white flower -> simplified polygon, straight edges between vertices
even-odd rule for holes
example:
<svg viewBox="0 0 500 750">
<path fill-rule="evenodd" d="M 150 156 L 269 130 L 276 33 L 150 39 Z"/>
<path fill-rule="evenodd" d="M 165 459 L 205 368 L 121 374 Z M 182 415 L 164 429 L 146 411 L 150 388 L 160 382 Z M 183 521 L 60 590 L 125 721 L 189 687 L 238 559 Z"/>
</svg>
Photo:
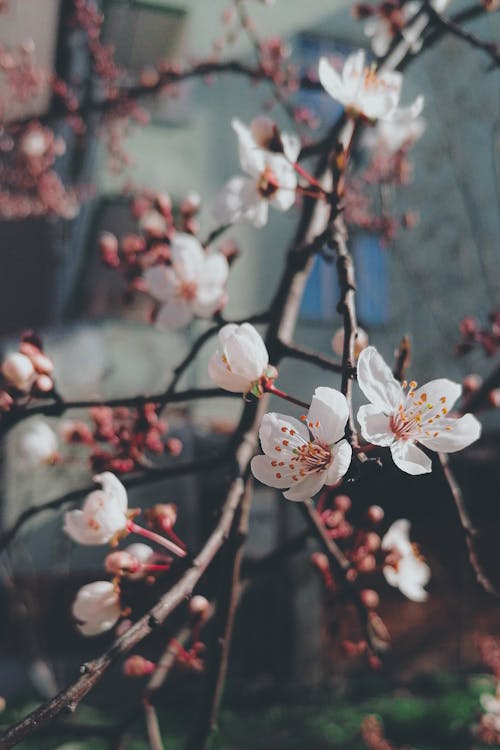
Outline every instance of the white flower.
<svg viewBox="0 0 500 750">
<path fill-rule="evenodd" d="M 287 154 L 272 152 L 259 147 L 249 129 L 235 118 L 231 125 L 238 135 L 240 161 L 243 170 L 249 177 L 235 176 L 228 181 L 217 198 L 215 209 L 216 218 L 222 224 L 230 224 L 242 219 L 248 220 L 258 228 L 267 224 L 269 204 L 281 211 L 287 211 L 294 204 L 297 179 L 294 168 L 288 160 L 291 156 L 297 157 L 296 144 L 282 142 Z"/>
<path fill-rule="evenodd" d="M 400 31 L 402 36 L 407 42 L 411 51 L 416 53 L 421 49 L 422 43 L 421 34 L 423 30 L 421 22 L 411 23 L 411 19 L 417 14 L 421 7 L 421 2 L 412 0 L 396 10 L 398 17 L 398 23 L 394 24 L 391 15 L 376 14 L 367 20 L 364 29 L 365 35 L 371 39 L 371 46 L 375 56 L 382 57 L 388 52 L 397 31 Z M 433 0 L 432 6 L 438 13 L 442 13 L 451 0 Z"/>
<path fill-rule="evenodd" d="M 394 559 L 391 563 L 384 566 L 383 573 L 386 580 L 390 585 L 399 589 L 404 596 L 413 601 L 420 602 L 425 601 L 428 595 L 423 587 L 430 581 L 430 568 L 419 554 L 417 549 L 411 543 L 409 539 L 410 522 L 406 519 L 399 519 L 393 523 L 382 540 L 381 546 L 383 550 L 389 551 Z"/>
<path fill-rule="evenodd" d="M 402 109 L 398 108 L 403 80 L 402 74 L 392 71 L 378 73 L 371 67 L 365 67 L 365 53 L 362 49 L 351 54 L 346 58 L 341 76 L 325 56 L 320 59 L 318 72 L 321 83 L 329 95 L 344 106 L 347 112 L 356 115 L 362 115 L 370 120 L 385 119 L 398 119 L 409 116 L 417 117 L 423 106 L 423 97 L 418 97 L 410 107 Z"/>
<path fill-rule="evenodd" d="M 128 500 L 125 488 L 115 475 L 109 472 L 105 472 L 102 474 L 94 476 L 94 481 L 101 484 L 103 488 L 94 491 L 87 495 L 81 510 L 66 511 L 65 516 L 64 530 L 75 542 L 86 545 L 99 545 L 108 543 L 118 534 L 126 529 Z"/>
<path fill-rule="evenodd" d="M 34 421 L 20 436 L 17 442 L 17 450 L 16 454 L 17 464 L 17 468 L 26 471 L 34 470 L 39 467 L 53 463 L 57 457 L 58 445 L 57 435 L 47 423 L 42 421 Z"/>
<path fill-rule="evenodd" d="M 224 304 L 225 296 L 225 286 L 228 276 L 229 267 L 226 259 L 221 253 L 209 254 L 205 253 L 199 241 L 189 234 L 177 233 L 171 241 L 171 266 L 159 265 L 153 266 L 145 271 L 144 278 L 153 297 L 162 303 L 156 321 L 157 325 L 162 328 L 179 328 L 188 324 L 194 316 L 205 318 L 209 317 Z"/>
<path fill-rule="evenodd" d="M 2 365 L 2 374 L 9 384 L 22 391 L 29 391 L 36 376 L 35 370 L 32 362 L 30 358 L 23 354 L 18 352 L 14 352 L 7 356 Z"/>
<path fill-rule="evenodd" d="M 267 116 L 262 115 L 253 119 L 250 125 L 250 133 L 256 146 L 265 150 L 277 153 L 283 153 L 292 164 L 297 161 L 301 148 L 300 138 L 296 135 L 280 131 L 274 121 Z M 247 137 L 247 128 L 237 120 L 233 121 L 233 128 L 237 122 L 240 129 Z"/>
<path fill-rule="evenodd" d="M 112 628 L 121 616 L 119 594 L 111 582 L 105 581 L 96 581 L 83 586 L 78 592 L 72 607 L 72 615 L 77 621 L 77 627 L 83 636 L 93 636 L 98 635 Z"/>
<path fill-rule="evenodd" d="M 23 153 L 29 158 L 38 158 L 44 155 L 49 145 L 49 139 L 47 138 L 46 131 L 39 128 L 34 128 L 30 130 L 22 137 L 20 146 Z"/>
<path fill-rule="evenodd" d="M 482 426 L 473 415 L 467 414 L 459 418 L 449 418 L 448 412 L 461 394 L 461 386 L 447 379 L 436 379 L 417 389 L 417 384 L 413 381 L 409 383 L 408 390 L 395 379 L 390 369 L 376 349 L 371 345 L 360 354 L 357 364 L 357 377 L 360 388 L 372 404 L 360 407 L 357 415 L 363 437 L 372 444 L 390 447 L 393 460 L 400 469 L 411 474 L 420 474 L 432 471 L 432 463 L 429 457 L 415 445 L 416 441 L 431 450 L 449 453 L 461 450 L 479 438 Z"/>
<path fill-rule="evenodd" d="M 380 121 L 375 128 L 365 131 L 363 139 L 364 145 L 371 151 L 382 151 L 390 155 L 394 154 L 404 146 L 410 146 L 421 138 L 426 128 L 426 124 L 423 118 L 404 117 L 399 120 L 391 121 Z"/>
<path fill-rule="evenodd" d="M 250 323 L 244 323 L 240 325 L 228 324 L 221 328 L 218 335 L 220 348 L 212 356 L 208 365 L 209 376 L 220 387 L 228 391 L 246 393 L 265 375 L 269 362 L 268 353 L 262 338 L 255 328 Z"/>
<path fill-rule="evenodd" d="M 315 391 L 307 417 L 303 417 L 304 423 L 291 417 L 275 413 L 264 414 L 259 433 L 260 441 L 264 454 L 252 458 L 251 466 L 254 476 L 263 483 L 279 489 L 290 488 L 283 493 L 286 498 L 292 500 L 304 500 L 316 494 L 323 485 L 336 485 L 348 470 L 352 454 L 351 445 L 344 439 L 345 427 L 349 413 L 347 401 L 341 393 L 331 388 L 319 387 Z"/>
</svg>

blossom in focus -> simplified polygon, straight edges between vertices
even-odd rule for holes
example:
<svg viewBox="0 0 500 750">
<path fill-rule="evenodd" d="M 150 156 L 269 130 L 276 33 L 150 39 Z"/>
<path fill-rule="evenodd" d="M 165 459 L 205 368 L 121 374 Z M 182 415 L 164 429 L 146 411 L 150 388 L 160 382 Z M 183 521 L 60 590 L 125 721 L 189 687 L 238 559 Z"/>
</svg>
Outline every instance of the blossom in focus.
<svg viewBox="0 0 500 750">
<path fill-rule="evenodd" d="M 258 228 L 267 224 L 269 204 L 281 211 L 288 211 L 295 202 L 297 179 L 294 168 L 288 159 L 293 156 L 297 157 L 298 151 L 294 144 L 287 142 L 286 153 L 273 152 L 259 146 L 248 128 L 235 118 L 231 125 L 238 135 L 240 161 L 242 169 L 248 176 L 235 176 L 228 181 L 216 200 L 215 211 L 216 219 L 222 224 L 230 224 L 243 219 L 250 221 Z M 257 136 L 265 141 L 262 130 L 257 128 Z"/>
<path fill-rule="evenodd" d="M 81 510 L 67 511 L 65 515 L 64 530 L 75 542 L 86 545 L 97 545 L 106 544 L 126 529 L 128 519 L 127 514 L 128 501 L 125 487 L 112 472 L 105 472 L 99 475 L 94 476 L 94 481 L 102 485 L 101 489 L 94 490 L 86 498 Z"/>
<path fill-rule="evenodd" d="M 218 335 L 219 341 L 219 347 L 209 360 L 208 369 L 211 379 L 220 387 L 231 392 L 247 393 L 258 386 L 260 379 L 267 374 L 269 359 L 267 350 L 262 338 L 255 328 L 250 323 L 244 323 L 240 325 L 228 324 L 221 328 Z"/>
<path fill-rule="evenodd" d="M 359 357 L 359 355 L 368 345 L 369 339 L 366 331 L 359 326 L 357 329 L 357 334 L 354 346 L 355 358 Z M 335 333 L 331 342 L 333 351 L 339 356 L 343 356 L 344 338 L 344 330 L 341 326 Z"/>
<path fill-rule="evenodd" d="M 18 352 L 14 352 L 7 356 L 3 362 L 1 367 L 3 376 L 8 383 L 19 390 L 24 391 L 29 391 L 36 376 L 33 364 L 30 358 L 24 354 Z"/>
<path fill-rule="evenodd" d="M 417 442 L 429 449 L 449 453 L 463 449 L 479 438 L 482 426 L 471 413 L 456 419 L 447 415 L 462 391 L 461 386 L 447 379 L 435 379 L 417 389 L 417 382 L 400 384 L 394 377 L 389 367 L 375 348 L 371 345 L 360 354 L 357 364 L 357 377 L 360 388 L 371 403 L 360 407 L 357 416 L 364 439 L 376 445 L 389 447 L 394 461 L 401 470 L 414 475 L 431 472 L 432 460 L 417 446 Z"/>
<path fill-rule="evenodd" d="M 32 423 L 20 436 L 16 445 L 16 451 L 17 467 L 25 471 L 29 471 L 45 465 L 53 464 L 58 457 L 58 442 L 57 435 L 47 423 L 40 420 Z"/>
<path fill-rule="evenodd" d="M 320 82 L 330 96 L 344 106 L 348 114 L 355 117 L 361 115 L 370 120 L 385 119 L 393 120 L 409 117 L 418 117 L 423 107 L 423 97 L 419 96 L 409 108 L 399 108 L 399 104 L 403 79 L 402 73 L 391 71 L 377 73 L 374 68 L 365 66 L 365 53 L 362 49 L 349 55 L 346 59 L 341 74 L 337 72 L 329 60 L 325 56 L 320 59 L 318 71 Z"/>
<path fill-rule="evenodd" d="M 253 474 L 259 481 L 272 487 L 281 489 L 290 488 L 283 493 L 286 498 L 292 500 L 305 500 L 316 494 L 325 485 L 336 485 L 347 471 L 351 462 L 352 450 L 344 435 L 349 413 L 347 402 L 343 394 L 332 388 L 318 387 L 315 391 L 308 414 L 302 418 L 302 422 L 291 417 L 275 413 L 267 413 L 263 418 L 259 432 L 260 442 L 265 455 L 260 455 L 253 458 L 251 464 Z"/>
<path fill-rule="evenodd" d="M 96 581 L 80 587 L 72 607 L 72 614 L 77 622 L 77 628 L 83 636 L 94 636 L 105 632 L 113 627 L 121 616 L 121 611 L 119 594 L 112 583 L 107 581 Z"/>
<path fill-rule="evenodd" d="M 389 585 L 398 588 L 404 596 L 413 601 L 422 602 L 429 596 L 423 587 L 430 581 L 430 568 L 419 554 L 415 546 L 409 540 L 410 522 L 406 519 L 399 519 L 392 524 L 382 540 L 381 548 L 389 553 L 383 569 L 384 576 Z"/>
<path fill-rule="evenodd" d="M 220 253 L 209 254 L 205 253 L 199 241 L 189 234 L 177 233 L 171 241 L 171 265 L 155 265 L 145 271 L 144 277 L 150 293 L 161 304 L 156 320 L 157 325 L 161 328 L 174 329 L 187 325 L 195 315 L 206 319 L 223 306 L 225 299 L 225 286 L 228 276 L 229 268 L 226 258 Z"/>
</svg>

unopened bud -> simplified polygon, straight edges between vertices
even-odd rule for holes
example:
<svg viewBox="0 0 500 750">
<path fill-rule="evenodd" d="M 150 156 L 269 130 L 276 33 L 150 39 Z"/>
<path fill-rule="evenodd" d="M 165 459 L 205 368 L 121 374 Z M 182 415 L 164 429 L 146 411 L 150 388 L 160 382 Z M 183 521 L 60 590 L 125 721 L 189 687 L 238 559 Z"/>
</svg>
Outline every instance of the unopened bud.
<svg viewBox="0 0 500 750">
<path fill-rule="evenodd" d="M 314 566 L 322 573 L 326 573 L 330 571 L 328 557 L 324 553 L 316 552 L 311 555 L 311 561 Z"/>
<path fill-rule="evenodd" d="M 365 573 L 372 572 L 376 567 L 376 561 L 373 555 L 370 554 L 363 557 L 356 563 L 359 571 Z"/>
<path fill-rule="evenodd" d="M 105 559 L 105 570 L 112 575 L 125 575 L 137 572 L 140 566 L 138 559 L 124 550 L 109 553 Z"/>
<path fill-rule="evenodd" d="M 257 145 L 263 148 L 268 148 L 274 139 L 280 140 L 277 127 L 274 121 L 269 117 L 264 114 L 253 119 L 250 126 L 251 133 Z"/>
<path fill-rule="evenodd" d="M 123 670 L 124 674 L 129 677 L 142 677 L 151 674 L 156 669 L 156 665 L 152 662 L 139 655 L 131 655 L 124 661 Z"/>
<path fill-rule="evenodd" d="M 348 512 L 352 506 L 351 499 L 346 495 L 337 495 L 334 500 L 334 504 L 335 508 L 344 513 Z"/>
<path fill-rule="evenodd" d="M 24 354 L 16 352 L 9 355 L 2 364 L 2 373 L 8 383 L 20 390 L 28 390 L 31 384 L 32 379 L 34 375 L 34 369 L 33 364 L 29 358 Z"/>
<path fill-rule="evenodd" d="M 365 607 L 372 609 L 376 608 L 379 604 L 379 596 L 377 592 L 371 589 L 363 589 L 360 593 L 361 600 Z"/>
<path fill-rule="evenodd" d="M 180 210 L 182 214 L 190 216 L 194 216 L 199 210 L 201 205 L 201 198 L 199 194 L 195 191 L 190 191 L 185 197 L 182 201 L 180 206 Z"/>
<path fill-rule="evenodd" d="M 203 595 L 197 595 L 193 596 L 189 603 L 189 610 L 191 615 L 202 620 L 206 619 L 211 609 L 211 606 L 209 602 Z"/>
<path fill-rule="evenodd" d="M 499 408 L 500 406 L 500 388 L 496 388 L 489 392 L 488 398 L 490 405 L 494 408 Z"/>
<path fill-rule="evenodd" d="M 139 226 L 142 231 L 153 237 L 160 237 L 165 235 L 167 230 L 165 219 L 158 211 L 151 210 L 142 215 L 139 221 Z"/>
<path fill-rule="evenodd" d="M 482 379 L 480 375 L 476 374 L 469 374 L 463 379 L 462 384 L 463 389 L 464 393 L 470 393 L 476 391 L 480 387 L 482 383 Z"/>
<path fill-rule="evenodd" d="M 169 453 L 174 456 L 179 456 L 183 449 L 183 444 L 181 440 L 177 438 L 169 438 L 166 442 L 166 446 Z"/>
<path fill-rule="evenodd" d="M 38 373 L 42 374 L 51 375 L 54 369 L 53 361 L 43 353 L 39 352 L 31 358 L 33 366 Z"/>
<path fill-rule="evenodd" d="M 34 386 L 35 390 L 41 393 L 49 393 L 53 390 L 54 386 L 53 380 L 47 375 L 43 374 L 37 377 L 35 381 Z"/>
<path fill-rule="evenodd" d="M 379 505 L 373 505 L 368 508 L 367 515 L 370 522 L 374 524 L 379 524 L 383 520 L 384 516 L 384 511 Z"/>
<path fill-rule="evenodd" d="M 365 537 L 365 545 L 367 549 L 371 552 L 376 552 L 380 547 L 381 541 L 379 535 L 374 532 L 368 532 Z"/>
<path fill-rule="evenodd" d="M 368 335 L 364 329 L 358 327 L 357 334 L 354 345 L 354 357 L 357 359 L 362 351 L 367 347 L 369 342 Z M 343 356 L 344 340 L 344 328 L 339 328 L 334 335 L 331 343 L 333 351 L 339 356 Z"/>
<path fill-rule="evenodd" d="M 14 403 L 14 399 L 4 390 L 0 390 L 0 411 L 6 412 L 10 410 L 10 409 Z"/>
</svg>

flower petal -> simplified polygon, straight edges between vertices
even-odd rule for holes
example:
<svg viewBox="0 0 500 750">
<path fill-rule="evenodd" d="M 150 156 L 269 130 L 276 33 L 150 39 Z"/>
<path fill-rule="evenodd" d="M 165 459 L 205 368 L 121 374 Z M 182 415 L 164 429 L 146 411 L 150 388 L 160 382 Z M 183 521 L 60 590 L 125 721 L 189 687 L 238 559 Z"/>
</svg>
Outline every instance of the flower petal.
<svg viewBox="0 0 500 750">
<path fill-rule="evenodd" d="M 253 327 L 249 324 L 243 324 L 238 332 L 234 335 L 227 339 L 224 349 L 225 354 L 232 371 L 243 375 L 251 381 L 253 381 L 261 377 L 268 363 L 268 354 L 261 337 Z"/>
<path fill-rule="evenodd" d="M 281 135 L 281 139 L 283 146 L 283 150 L 286 157 L 290 162 L 296 162 L 298 158 L 301 148 L 301 143 L 300 139 L 297 135 L 289 133 L 283 132 Z"/>
<path fill-rule="evenodd" d="M 269 456 L 259 455 L 253 458 L 251 462 L 251 469 L 255 478 L 262 483 L 275 488 L 281 489 L 289 487 L 293 482 L 290 471 L 284 471 L 285 467 L 281 468 L 272 465 L 273 460 Z"/>
<path fill-rule="evenodd" d="M 198 281 L 202 270 L 204 268 L 205 254 L 199 241 L 191 235 L 184 233 L 176 233 L 171 242 L 171 256 L 173 268 L 180 279 L 185 282 Z"/>
<path fill-rule="evenodd" d="M 481 423 L 471 414 L 467 414 L 460 418 L 442 418 L 436 424 L 436 429 L 437 435 L 418 437 L 420 443 L 434 451 L 441 451 L 447 453 L 455 452 L 463 449 L 478 439 L 481 433 Z"/>
<path fill-rule="evenodd" d="M 398 575 L 399 579 L 398 584 L 400 592 L 409 599 L 416 602 L 422 602 L 427 599 L 428 594 L 423 587 L 430 580 L 430 569 L 426 563 L 418 559 L 412 555 L 408 555 L 399 561 L 399 566 Z"/>
<path fill-rule="evenodd" d="M 175 296 L 166 302 L 160 309 L 155 322 L 157 327 L 164 330 L 174 330 L 185 326 L 192 321 L 194 313 L 192 305 L 181 296 Z"/>
<path fill-rule="evenodd" d="M 404 396 L 400 383 L 395 379 L 390 369 L 375 347 L 369 346 L 360 353 L 357 364 L 357 380 L 362 391 L 372 404 L 378 407 L 380 411 L 390 414 L 398 407 Z"/>
<path fill-rule="evenodd" d="M 233 177 L 227 182 L 219 193 L 215 201 L 214 210 L 214 215 L 218 223 L 222 225 L 232 224 L 239 220 L 243 217 L 244 202 L 243 201 L 244 189 L 248 182 L 254 183 L 247 178 L 239 175 Z"/>
<path fill-rule="evenodd" d="M 462 385 L 445 378 L 431 380 L 416 390 L 412 401 L 415 402 L 423 401 L 429 408 L 432 406 L 436 407 L 439 411 L 444 404 L 448 412 L 460 396 L 462 392 Z"/>
<path fill-rule="evenodd" d="M 323 387 L 318 387 L 315 391 L 311 403 L 307 417 L 307 423 L 316 440 L 331 445 L 344 436 L 345 432 L 345 426 L 349 416 L 349 410 L 346 398 L 343 394 L 333 388 Z"/>
<path fill-rule="evenodd" d="M 228 370 L 227 365 L 223 362 L 219 353 L 215 352 L 209 361 L 208 366 L 208 372 L 211 379 L 220 387 L 228 391 L 238 393 L 246 393 L 250 386 L 248 378 Z"/>
<path fill-rule="evenodd" d="M 106 495 L 107 502 L 113 502 L 121 512 L 126 513 L 128 506 L 128 500 L 126 488 L 118 478 L 111 472 L 104 472 L 94 476 L 93 481 L 99 484 L 101 484 L 103 493 Z"/>
<path fill-rule="evenodd" d="M 143 277 L 147 285 L 150 294 L 157 300 L 161 302 L 165 302 L 171 298 L 175 293 L 178 287 L 179 282 L 177 277 L 172 268 L 162 265 L 157 265 L 149 268 L 144 271 Z"/>
<path fill-rule="evenodd" d="M 413 475 L 419 475 L 424 473 L 428 473 L 432 471 L 432 461 L 426 454 L 412 443 L 398 440 L 393 443 L 390 449 L 394 462 L 401 470 Z"/>
<path fill-rule="evenodd" d="M 361 406 L 357 414 L 357 419 L 360 425 L 363 438 L 367 441 L 379 446 L 388 446 L 394 441 L 394 435 L 390 428 L 390 418 L 375 405 L 370 404 Z"/>
<path fill-rule="evenodd" d="M 238 138 L 240 163 L 243 170 L 252 177 L 256 177 L 263 171 L 265 164 L 265 153 L 256 143 L 249 128 L 244 125 L 241 121 L 236 118 L 232 120 L 231 124 L 236 133 Z"/>
<path fill-rule="evenodd" d="M 343 81 L 331 63 L 326 57 L 321 57 L 319 62 L 318 71 L 319 79 L 323 87 L 331 97 L 342 104 L 344 104 L 344 90 Z"/>
<path fill-rule="evenodd" d="M 352 449 L 350 445 L 346 440 L 342 440 L 335 446 L 333 462 L 328 469 L 325 484 L 329 486 L 336 485 L 348 471 L 352 457 Z"/>
<path fill-rule="evenodd" d="M 412 548 L 410 540 L 410 521 L 407 519 L 398 519 L 391 525 L 381 541 L 381 548 L 384 550 L 389 550 L 393 549 L 403 556 L 410 554 L 412 552 Z"/>
<path fill-rule="evenodd" d="M 262 420 L 259 431 L 259 436 L 263 451 L 274 458 L 278 457 L 283 453 L 289 454 L 294 448 L 304 443 L 309 441 L 309 434 L 307 429 L 304 424 L 290 416 L 284 415 L 277 413 L 266 413 Z M 289 446 L 283 446 L 283 439 L 287 440 Z M 280 450 L 275 450 L 277 446 Z"/>
<path fill-rule="evenodd" d="M 304 479 L 293 484 L 288 491 L 283 493 L 286 499 L 294 501 L 299 501 L 308 499 L 312 497 L 324 486 L 327 473 L 326 471 L 309 473 Z"/>
</svg>

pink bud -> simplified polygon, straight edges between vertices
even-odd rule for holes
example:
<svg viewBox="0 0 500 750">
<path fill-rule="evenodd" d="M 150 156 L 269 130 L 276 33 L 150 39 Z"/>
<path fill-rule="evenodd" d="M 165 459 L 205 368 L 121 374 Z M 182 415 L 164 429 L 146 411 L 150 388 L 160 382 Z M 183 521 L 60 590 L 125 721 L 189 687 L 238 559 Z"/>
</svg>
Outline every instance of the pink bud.
<svg viewBox="0 0 500 750">
<path fill-rule="evenodd" d="M 365 573 L 372 572 L 376 567 L 376 561 L 373 555 L 370 554 L 357 561 L 357 567 L 360 572 Z"/>
<path fill-rule="evenodd" d="M 160 212 L 164 217 L 169 218 L 171 215 L 172 207 L 172 203 L 171 198 L 169 194 L 165 192 L 156 194 L 156 203 Z"/>
<path fill-rule="evenodd" d="M 205 597 L 200 595 L 195 595 L 197 596 L 193 596 L 189 603 L 189 610 L 191 615 L 202 620 L 206 619 L 211 610 L 211 606 L 209 602 Z"/>
<path fill-rule="evenodd" d="M 360 593 L 361 601 L 363 602 L 364 606 L 370 609 L 376 608 L 379 604 L 380 599 L 378 593 L 371 589 L 363 589 Z"/>
<path fill-rule="evenodd" d="M 192 216 L 196 214 L 199 210 L 201 205 L 201 198 L 199 194 L 195 191 L 190 191 L 182 201 L 180 207 L 181 213 L 187 215 Z"/>
<path fill-rule="evenodd" d="M 107 572 L 113 575 L 123 575 L 137 572 L 140 566 L 139 561 L 132 555 L 125 551 L 121 550 L 119 551 L 113 552 L 107 555 L 105 559 L 105 568 Z"/>
<path fill-rule="evenodd" d="M 20 390 L 28 390 L 31 384 L 32 379 L 34 375 L 34 369 L 33 364 L 29 358 L 24 354 L 16 352 L 7 357 L 2 364 L 2 372 L 7 382 Z"/>
<path fill-rule="evenodd" d="M 500 388 L 496 388 L 491 391 L 490 392 L 488 397 L 490 405 L 494 408 L 499 408 L 500 406 Z"/>
<path fill-rule="evenodd" d="M 251 133 L 256 143 L 263 148 L 268 148 L 270 143 L 276 135 L 279 135 L 275 122 L 269 117 L 264 114 L 253 119 L 250 126 Z"/>
<path fill-rule="evenodd" d="M 38 376 L 34 384 L 34 389 L 41 393 L 49 393 L 53 390 L 54 386 L 53 380 L 47 375 L 43 374 Z"/>
<path fill-rule="evenodd" d="M 174 456 L 179 456 L 183 449 L 183 445 L 181 440 L 177 438 L 169 438 L 166 442 L 166 446 L 169 453 Z"/>
<path fill-rule="evenodd" d="M 350 498 L 346 495 L 337 495 L 334 500 L 334 504 L 335 508 L 344 513 L 350 510 L 352 504 Z"/>
<path fill-rule="evenodd" d="M 14 403 L 14 399 L 4 390 L 0 390 L 0 411 L 8 412 Z"/>
<path fill-rule="evenodd" d="M 33 366 L 37 372 L 42 374 L 51 375 L 54 369 L 53 363 L 51 359 L 43 353 L 39 352 L 31 358 Z"/>
<path fill-rule="evenodd" d="M 124 674 L 129 677 L 142 677 L 151 674 L 156 669 L 156 665 L 152 662 L 139 655 L 131 655 L 124 661 L 123 670 Z"/>
<path fill-rule="evenodd" d="M 311 555 L 311 562 L 320 572 L 325 573 L 329 572 L 330 568 L 328 558 L 324 553 L 316 552 Z"/>
<path fill-rule="evenodd" d="M 384 511 L 379 505 L 374 505 L 369 507 L 367 514 L 369 521 L 374 524 L 379 524 L 383 520 L 384 516 Z"/>
<path fill-rule="evenodd" d="M 376 552 L 380 547 L 381 541 L 379 535 L 374 532 L 368 532 L 365 537 L 365 545 L 367 549 L 371 552 Z"/>
<path fill-rule="evenodd" d="M 476 391 L 480 387 L 482 383 L 482 379 L 480 375 L 476 374 L 469 374 L 463 379 L 462 384 L 464 393 L 470 393 Z"/>
</svg>

